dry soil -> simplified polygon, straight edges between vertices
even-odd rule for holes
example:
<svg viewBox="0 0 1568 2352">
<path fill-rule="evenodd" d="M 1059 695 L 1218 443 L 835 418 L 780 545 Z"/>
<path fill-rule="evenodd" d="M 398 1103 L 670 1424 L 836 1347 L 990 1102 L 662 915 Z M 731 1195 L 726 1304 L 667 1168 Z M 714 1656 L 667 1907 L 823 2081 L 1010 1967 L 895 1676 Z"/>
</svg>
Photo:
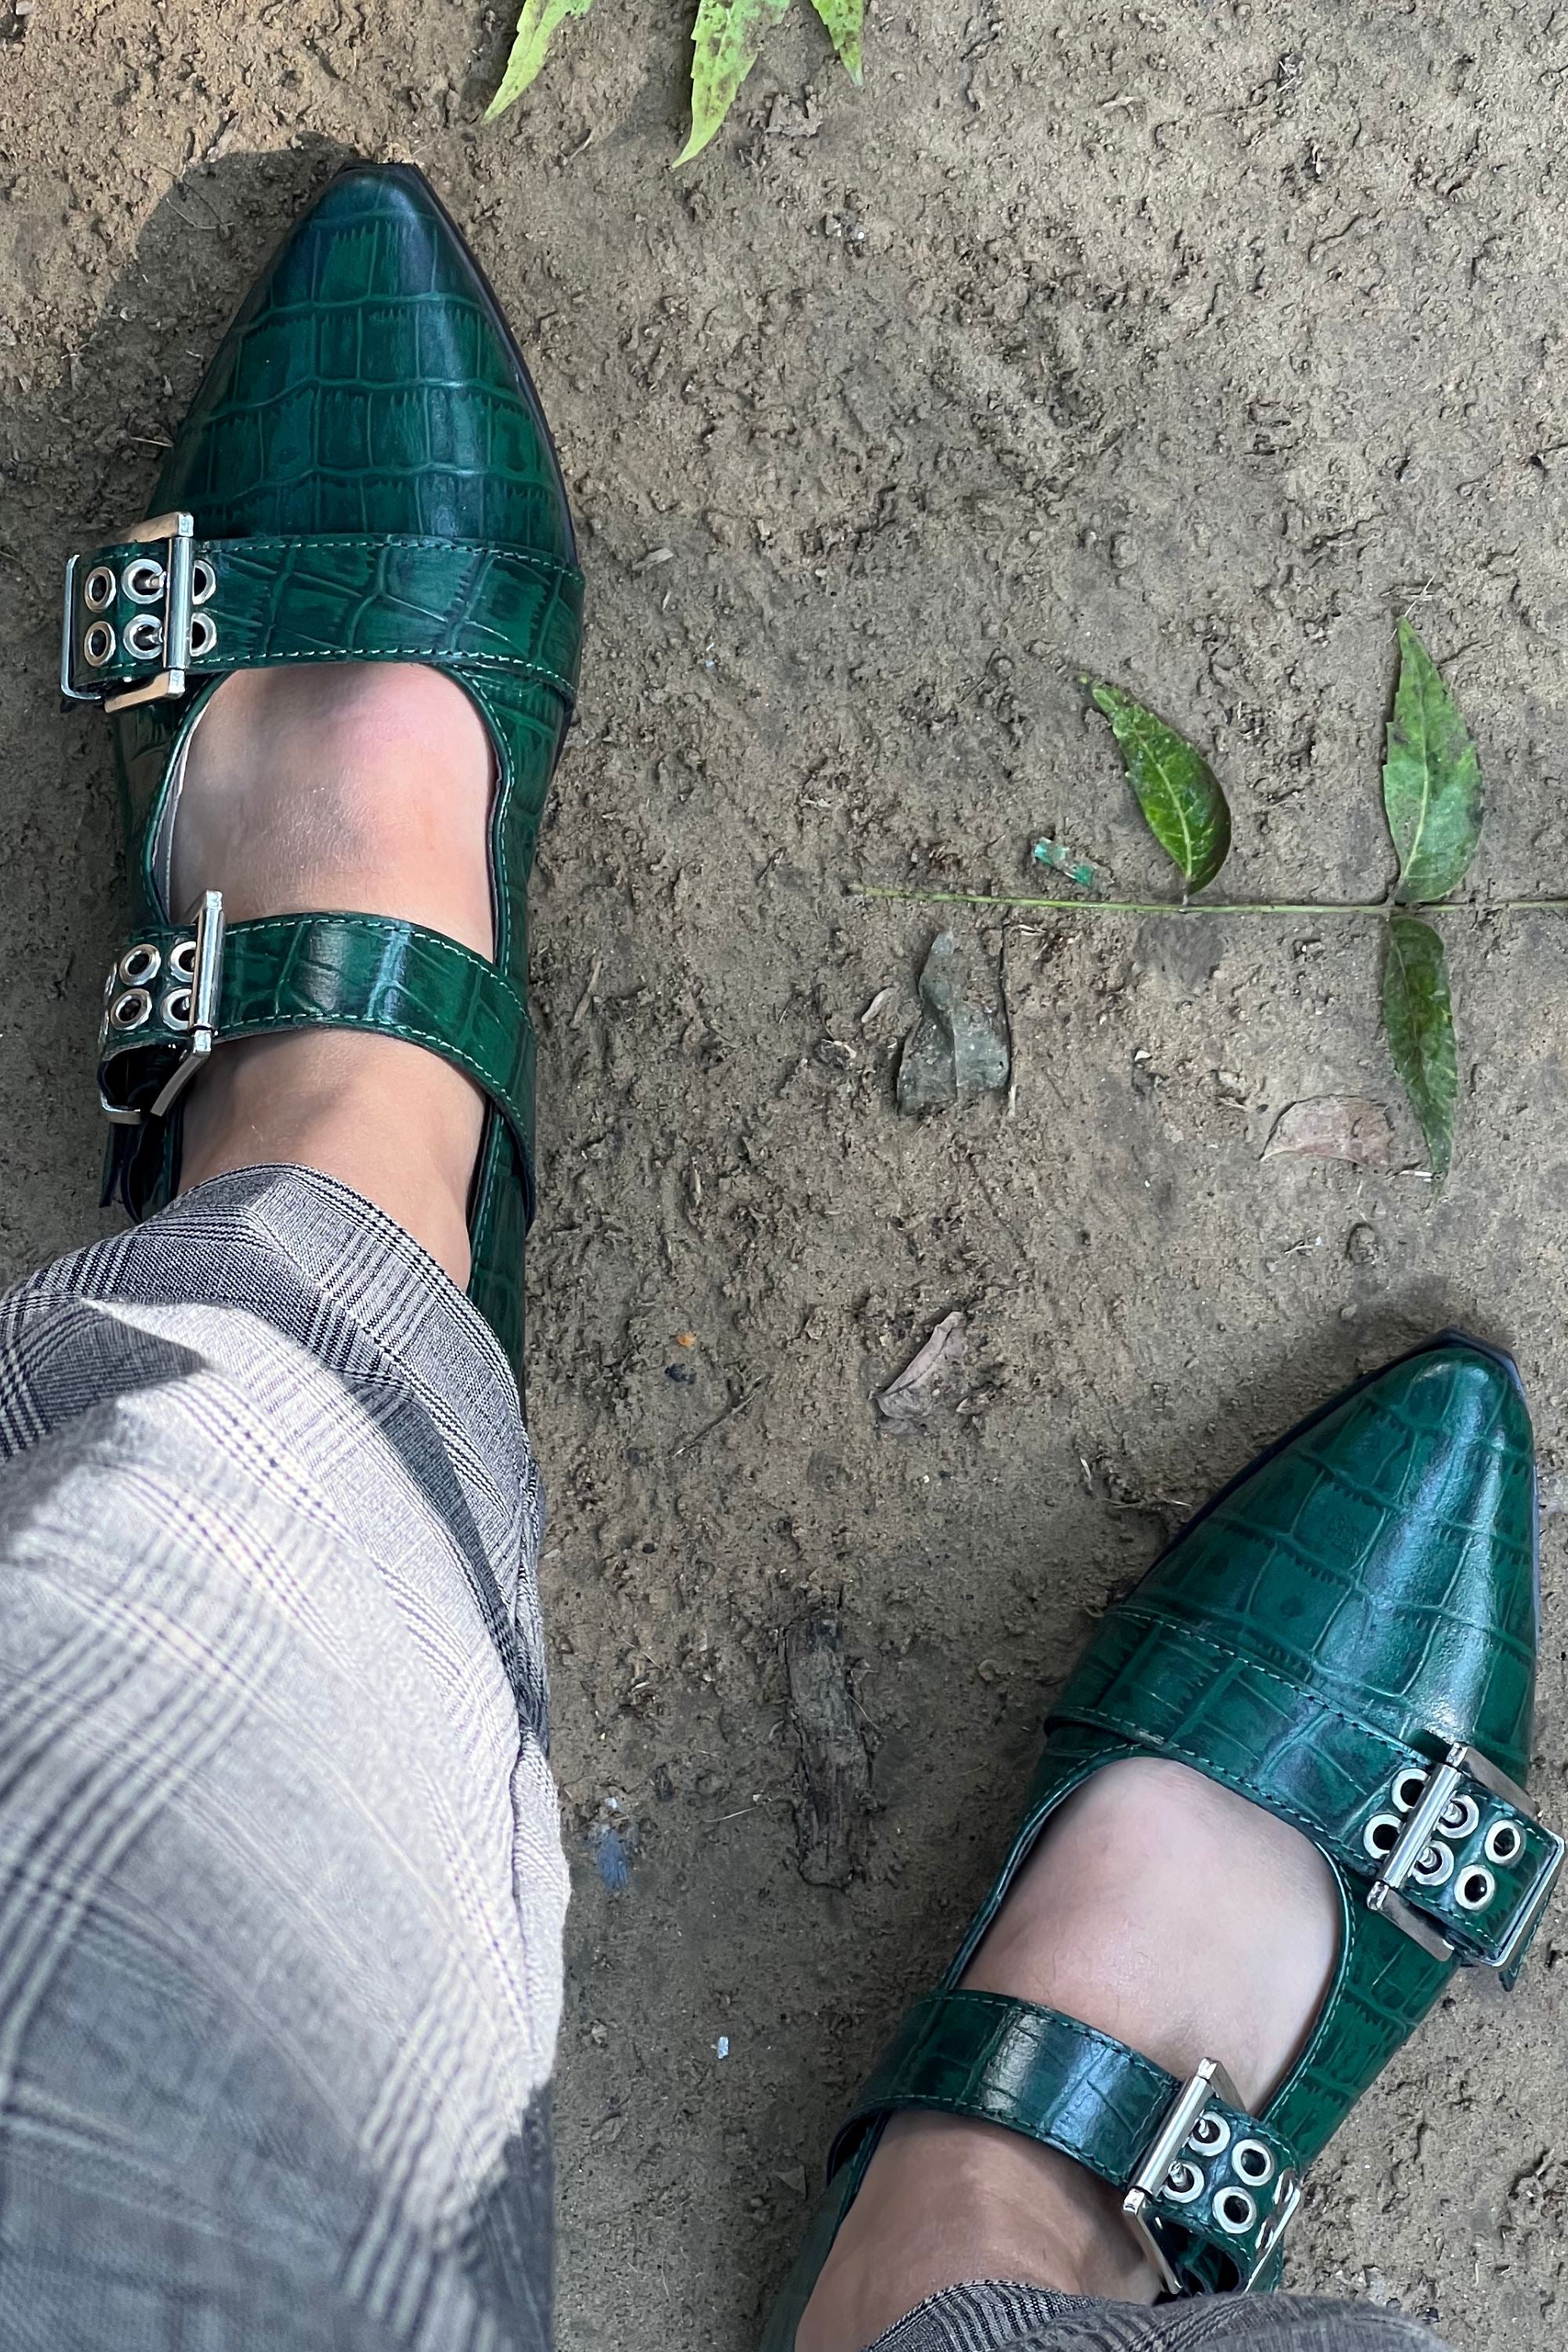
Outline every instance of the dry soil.
<svg viewBox="0 0 1568 2352">
<path fill-rule="evenodd" d="M 1047 1693 L 1096 1612 L 1203 1494 L 1336 1383 L 1451 1319 L 1517 1349 L 1552 1465 L 1568 1393 L 1563 919 L 1489 913 L 1447 919 L 1460 1021 L 1461 1125 L 1454 1179 L 1435 1204 L 1379 1042 L 1376 925 L 1349 918 L 959 920 L 1006 972 L 1016 1094 L 915 1123 L 894 1108 L 893 1071 L 937 910 L 856 896 L 858 882 L 1019 890 L 1029 841 L 1052 828 L 1102 861 L 1129 896 L 1170 890 L 1077 674 L 1116 676 L 1211 749 L 1237 811 L 1232 896 L 1375 897 L 1390 877 L 1376 781 L 1396 614 L 1413 611 L 1472 718 L 1490 788 L 1479 897 L 1568 891 L 1564 106 L 1568 11 L 1531 5 L 1309 5 L 880 6 L 857 95 L 802 5 L 705 160 L 678 174 L 689 10 L 612 0 L 566 27 L 544 83 L 498 128 L 479 125 L 508 26 L 472 0 L 0 0 L 0 900 L 11 945 L 0 971 L 0 1256 L 10 1272 L 96 1232 L 92 1037 L 121 885 L 107 749 L 92 715 L 58 713 L 56 587 L 68 548 L 134 514 L 225 316 L 297 205 L 349 153 L 418 161 L 468 228 L 532 354 L 582 522 L 592 613 L 581 720 L 561 772 L 536 892 L 544 1205 L 531 1263 L 534 1424 L 554 1496 L 547 1558 L 559 1766 L 579 1889 L 561 2086 L 563 2342 L 581 2348 L 744 2347 L 799 2226 L 830 2124 L 900 2002 L 931 1974 L 998 1853 Z M 1467 2352 L 1563 2342 L 1568 1927 L 1551 1924 L 1511 2003 L 1466 1982 L 1394 2067 L 1316 2173 L 1292 2276 L 1433 2314 Z M 841 1615 L 875 1809 L 844 1887 L 802 1877 L 784 1635 L 820 1608 Z M 1393 1171 L 1261 1156 L 1284 1106 L 1342 1089 L 1389 1102 L 1399 1127 Z M 880 1434 L 872 1397 L 954 1307 L 970 1321 L 961 1388 L 925 1435 Z M 1565 1814 L 1561 1521 L 1548 1520 L 1540 1790 Z"/>
</svg>

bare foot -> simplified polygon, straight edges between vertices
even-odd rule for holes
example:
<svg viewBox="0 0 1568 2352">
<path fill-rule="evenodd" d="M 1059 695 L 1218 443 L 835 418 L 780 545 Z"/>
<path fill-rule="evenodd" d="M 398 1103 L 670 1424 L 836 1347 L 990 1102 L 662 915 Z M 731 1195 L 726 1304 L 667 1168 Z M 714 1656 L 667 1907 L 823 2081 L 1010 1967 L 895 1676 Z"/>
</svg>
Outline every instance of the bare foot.
<svg viewBox="0 0 1568 2352">
<path fill-rule="evenodd" d="M 1138 1758 L 1106 1766 L 1063 1804 L 1025 1866 L 963 1981 L 965 1988 L 1009 1993 L 1072 2016 L 1123 2041 L 1184 2080 L 1205 2056 L 1219 2057 L 1254 2113 L 1272 2094 L 1302 2047 L 1337 1964 L 1340 1912 L 1333 1874 L 1315 1847 L 1292 1827 L 1178 1763 Z M 1072 2161 L 996 2126 L 910 2112 L 889 2124 L 799 2326 L 796 2352 L 859 2352 L 930 2294 L 952 2284 L 993 2278 L 1123 2300 L 1152 2301 L 1158 2284 L 1120 2213 L 1120 2194 Z"/>
<path fill-rule="evenodd" d="M 229 921 L 294 911 L 359 911 L 402 917 L 447 933 L 488 957 L 493 945 L 487 831 L 494 765 L 488 730 L 469 696 L 451 679 L 422 665 L 331 664 L 317 671 L 241 670 L 220 686 L 193 736 L 174 835 L 170 902 L 179 911 L 205 888 L 221 889 Z M 223 1046 L 186 1107 L 182 1188 L 239 1167 L 280 1161 L 322 1169 L 369 1198 L 420 1239 L 460 1286 L 468 1278 L 467 1202 L 484 1118 L 484 1097 L 465 1075 L 426 1049 L 390 1038 L 322 1028 Z"/>
</svg>

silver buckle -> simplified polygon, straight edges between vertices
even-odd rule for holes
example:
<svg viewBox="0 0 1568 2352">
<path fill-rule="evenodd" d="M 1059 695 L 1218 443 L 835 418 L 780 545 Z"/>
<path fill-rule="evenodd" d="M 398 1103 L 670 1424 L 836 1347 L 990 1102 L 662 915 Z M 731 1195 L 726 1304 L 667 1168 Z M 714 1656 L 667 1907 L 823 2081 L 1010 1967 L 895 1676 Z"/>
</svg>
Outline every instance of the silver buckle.
<svg viewBox="0 0 1568 2352">
<path fill-rule="evenodd" d="M 195 936 L 190 981 L 191 1008 L 186 1050 L 148 1110 L 112 1103 L 100 1084 L 100 1109 L 111 1124 L 136 1127 L 150 1118 L 164 1117 L 209 1057 L 216 1045 L 220 1002 L 226 923 L 222 895 L 216 890 L 203 893 L 189 920 Z"/>
<path fill-rule="evenodd" d="M 1473 1746 L 1457 1742 L 1448 1748 L 1445 1759 L 1430 1768 L 1423 1789 L 1407 1813 L 1401 1834 L 1367 1895 L 1367 1909 L 1389 1920 L 1432 1957 L 1444 1961 L 1456 1957 L 1458 1947 L 1404 1898 L 1400 1891 L 1429 1844 L 1446 1810 L 1467 1780 L 1487 1790 L 1534 1823 L 1529 1795 Z M 1563 1843 L 1558 1839 L 1556 1859 L 1535 1896 L 1515 1922 L 1503 1950 L 1487 1964 L 1505 1974 L 1521 1952 L 1552 1895 L 1563 1864 Z"/>
<path fill-rule="evenodd" d="M 73 686 L 73 633 L 76 618 L 75 582 L 81 557 L 72 556 L 67 565 L 61 658 L 61 691 L 68 700 L 98 702 L 109 714 L 184 692 L 190 659 L 191 624 L 194 606 L 195 541 L 193 514 L 176 510 L 153 519 L 120 534 L 114 544 L 134 545 L 164 544 L 164 586 L 162 620 L 163 668 L 147 683 L 102 696 Z"/>
<path fill-rule="evenodd" d="M 214 1050 L 219 1008 L 226 923 L 221 892 L 211 890 L 204 892 L 195 912 L 195 955 L 192 985 L 190 1041 L 185 1054 L 153 1103 L 152 1117 L 163 1118 Z"/>
<path fill-rule="evenodd" d="M 1180 2295 L 1187 2292 L 1152 2226 L 1151 2210 L 1199 2119 L 1215 2098 L 1239 2113 L 1247 2112 L 1220 2061 L 1211 2058 L 1204 2060 L 1175 2097 L 1123 2198 L 1122 2210 L 1135 2238 L 1155 2270 L 1167 2294 Z M 1290 2172 L 1282 2179 L 1278 2202 L 1259 2235 L 1251 2269 L 1241 2282 L 1241 2292 L 1250 2291 L 1262 2276 L 1302 2198 L 1300 2179 Z"/>
</svg>

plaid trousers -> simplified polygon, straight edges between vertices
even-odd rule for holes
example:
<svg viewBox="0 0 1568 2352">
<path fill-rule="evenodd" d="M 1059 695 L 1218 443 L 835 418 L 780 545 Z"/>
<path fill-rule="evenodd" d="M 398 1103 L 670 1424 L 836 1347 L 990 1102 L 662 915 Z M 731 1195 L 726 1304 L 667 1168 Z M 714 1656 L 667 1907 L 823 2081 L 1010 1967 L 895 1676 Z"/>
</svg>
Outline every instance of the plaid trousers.
<svg viewBox="0 0 1568 2352">
<path fill-rule="evenodd" d="M 566 1875 L 546 1754 L 546 1701 L 535 1570 L 543 1501 L 510 1370 L 482 1320 L 411 1239 L 357 1195 L 310 1171 L 262 1167 L 205 1183 L 146 1224 L 45 1269 L 0 1299 L 0 2347 L 21 2352 L 549 2352 L 552 2221 L 547 2097 L 560 2011 Z M 882 2352 L 1178 2352 L 1232 2339 L 1259 2352 L 1414 2352 L 1426 2332 L 1373 2309 L 1230 2299 L 1158 2314 L 984 2284 L 940 2295 L 890 2331 Z"/>
</svg>

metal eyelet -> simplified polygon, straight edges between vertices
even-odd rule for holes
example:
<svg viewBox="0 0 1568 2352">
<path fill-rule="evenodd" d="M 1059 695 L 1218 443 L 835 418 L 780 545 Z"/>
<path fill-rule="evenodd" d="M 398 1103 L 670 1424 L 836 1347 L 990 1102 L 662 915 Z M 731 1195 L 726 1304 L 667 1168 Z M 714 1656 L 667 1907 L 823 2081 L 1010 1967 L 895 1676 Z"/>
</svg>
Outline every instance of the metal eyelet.
<svg viewBox="0 0 1568 2352">
<path fill-rule="evenodd" d="M 192 604 L 198 607 L 209 601 L 216 589 L 216 575 L 213 565 L 205 559 L 197 559 L 193 566 L 192 583 Z"/>
<path fill-rule="evenodd" d="M 1205 2177 L 1201 2168 L 1184 2159 L 1178 2159 L 1170 2168 L 1162 2186 L 1161 2194 L 1173 2203 L 1184 2205 L 1195 2201 L 1203 2193 L 1205 2184 Z"/>
<path fill-rule="evenodd" d="M 1496 1882 L 1490 1871 L 1473 1865 L 1462 1873 L 1455 1888 L 1454 1900 L 1458 1908 L 1467 1912 L 1478 1912 L 1487 1907 L 1496 1893 Z"/>
<path fill-rule="evenodd" d="M 1210 2157 L 1221 2154 L 1230 2146 L 1231 2128 L 1225 2117 L 1211 2109 L 1201 2116 L 1194 2126 L 1185 2145 L 1198 2154 Z"/>
<path fill-rule="evenodd" d="M 1492 1823 L 1484 1842 L 1484 1851 L 1489 1862 L 1506 1867 L 1517 1860 L 1523 1849 L 1523 1833 L 1514 1822 L 1504 1820 Z"/>
<path fill-rule="evenodd" d="M 159 1018 L 164 1026 L 175 1030 L 184 1030 L 190 1028 L 192 1013 L 192 991 L 188 988 L 167 992 L 163 997 L 159 1008 Z"/>
<path fill-rule="evenodd" d="M 210 615 L 204 613 L 195 613 L 192 617 L 189 637 L 189 650 L 193 658 L 199 659 L 210 654 L 216 647 L 217 641 L 217 629 Z"/>
<path fill-rule="evenodd" d="M 1392 1789 L 1392 1801 L 1400 1813 L 1409 1812 L 1426 1788 L 1429 1774 L 1420 1769 L 1407 1769 L 1397 1776 Z"/>
<path fill-rule="evenodd" d="M 1430 1888 L 1443 1885 L 1452 1874 L 1455 1864 L 1453 1852 L 1442 1841 L 1435 1839 L 1419 1855 L 1413 1868 L 1412 1875 L 1422 1885 Z"/>
<path fill-rule="evenodd" d="M 1253 2188 L 1263 2187 L 1272 2179 L 1276 2167 L 1273 2152 L 1262 2142 L 1250 2138 L 1238 2141 L 1232 2151 L 1232 2166 L 1238 2175 Z"/>
<path fill-rule="evenodd" d="M 155 659 L 162 654 L 163 640 L 163 624 L 150 614 L 142 614 L 129 622 L 124 631 L 124 642 L 127 651 L 139 660 Z"/>
<path fill-rule="evenodd" d="M 127 950 L 119 961 L 118 969 L 119 977 L 125 986 L 133 988 L 143 985 L 153 980 L 161 969 L 162 957 L 156 946 L 145 941 Z"/>
<path fill-rule="evenodd" d="M 113 627 L 106 621 L 99 620 L 90 623 L 83 634 L 82 647 L 84 657 L 92 667 L 101 667 L 108 663 L 115 652 L 117 640 Z"/>
<path fill-rule="evenodd" d="M 120 578 L 122 593 L 133 603 L 145 606 L 159 601 L 164 593 L 166 580 L 164 567 L 151 557 L 140 557 L 128 563 Z"/>
<path fill-rule="evenodd" d="M 189 983 L 194 978 L 195 966 L 196 946 L 194 939 L 186 939 L 176 943 L 169 951 L 168 967 L 171 976 Z"/>
<path fill-rule="evenodd" d="M 108 1020 L 113 1028 L 121 1031 L 130 1031 L 145 1024 L 151 1017 L 153 1002 L 150 992 L 144 988 L 132 988 L 116 997 L 110 1007 Z"/>
<path fill-rule="evenodd" d="M 82 590 L 83 603 L 89 612 L 98 613 L 105 611 L 113 603 L 116 593 L 116 580 L 112 571 L 108 565 L 97 565 L 88 572 Z"/>
<path fill-rule="evenodd" d="M 1258 2212 L 1256 2200 L 1247 2190 L 1227 2186 L 1214 2200 L 1214 2215 L 1218 2227 L 1227 2234 L 1241 2236 L 1249 2231 L 1256 2223 Z"/>
<path fill-rule="evenodd" d="M 1370 1819 L 1363 1831 L 1363 1843 L 1368 1853 L 1375 1860 L 1385 1860 L 1397 1844 L 1404 1827 L 1397 1814 L 1381 1813 Z"/>
<path fill-rule="evenodd" d="M 1439 1816 L 1438 1826 L 1446 1835 L 1458 1842 L 1469 1837 L 1479 1826 L 1480 1818 L 1479 1807 L 1473 1798 L 1460 1793 L 1451 1799 Z"/>
</svg>

